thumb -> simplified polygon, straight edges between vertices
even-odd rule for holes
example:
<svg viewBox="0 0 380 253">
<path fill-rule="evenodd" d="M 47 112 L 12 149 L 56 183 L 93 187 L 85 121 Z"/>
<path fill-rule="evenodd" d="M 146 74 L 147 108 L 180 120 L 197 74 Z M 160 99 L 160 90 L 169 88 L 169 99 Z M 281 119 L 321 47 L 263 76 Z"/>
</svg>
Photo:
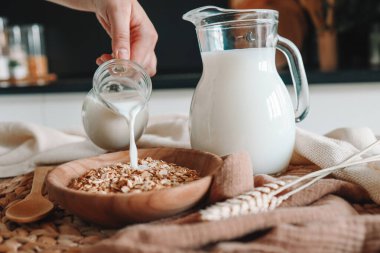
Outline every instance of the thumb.
<svg viewBox="0 0 380 253">
<path fill-rule="evenodd" d="M 112 45 L 113 57 L 121 59 L 130 59 L 130 11 L 124 12 L 120 10 L 115 10 L 110 17 L 111 32 L 112 40 Z"/>
</svg>

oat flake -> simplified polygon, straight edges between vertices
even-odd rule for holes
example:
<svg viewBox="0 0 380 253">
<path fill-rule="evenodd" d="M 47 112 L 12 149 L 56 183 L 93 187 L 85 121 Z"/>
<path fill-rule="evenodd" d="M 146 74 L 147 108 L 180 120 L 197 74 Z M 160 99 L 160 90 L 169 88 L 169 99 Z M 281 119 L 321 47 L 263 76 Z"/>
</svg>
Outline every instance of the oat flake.
<svg viewBox="0 0 380 253">
<path fill-rule="evenodd" d="M 71 181 L 68 187 L 74 189 L 88 192 L 109 193 L 133 193 L 169 188 L 190 182 L 199 179 L 199 175 L 197 171 L 159 160 L 154 160 L 148 156 L 146 159 L 138 159 L 139 169 L 135 169 L 131 167 L 130 163 L 119 163 L 99 168 L 91 169 L 83 175 Z"/>
</svg>

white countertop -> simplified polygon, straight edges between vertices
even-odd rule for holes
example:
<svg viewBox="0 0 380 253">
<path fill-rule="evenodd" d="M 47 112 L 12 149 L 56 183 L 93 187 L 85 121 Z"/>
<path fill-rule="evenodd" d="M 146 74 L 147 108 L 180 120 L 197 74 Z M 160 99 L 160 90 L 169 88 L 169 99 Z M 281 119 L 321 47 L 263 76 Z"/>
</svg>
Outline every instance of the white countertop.
<svg viewBox="0 0 380 253">
<path fill-rule="evenodd" d="M 380 134 L 380 82 L 378 83 L 336 84 L 310 85 L 310 95 L 311 103 L 310 112 L 307 118 L 302 122 L 297 126 L 319 133 L 325 133 L 333 129 L 343 127 L 370 127 L 376 134 Z M 30 121 L 48 126 L 62 129 L 76 127 L 81 127 L 81 108 L 83 99 L 86 93 L 81 92 L 79 93 L 57 93 L 35 94 L 5 95 L 1 96 L 0 101 L 0 121 L 17 121 L 21 120 Z M 190 106 L 193 89 L 169 89 L 167 90 L 154 90 L 150 102 L 150 111 L 151 115 L 177 113 L 188 114 Z"/>
</svg>

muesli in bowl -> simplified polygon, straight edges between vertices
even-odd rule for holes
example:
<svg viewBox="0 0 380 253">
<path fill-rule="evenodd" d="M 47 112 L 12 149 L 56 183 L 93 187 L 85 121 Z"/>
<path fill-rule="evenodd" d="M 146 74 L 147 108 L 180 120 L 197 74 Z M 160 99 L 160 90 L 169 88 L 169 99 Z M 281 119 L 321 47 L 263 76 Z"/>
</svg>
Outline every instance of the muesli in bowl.
<svg viewBox="0 0 380 253">
<path fill-rule="evenodd" d="M 224 162 L 219 156 L 206 152 L 191 149 L 173 148 L 155 148 L 151 149 L 138 149 L 140 163 L 151 163 L 158 167 L 154 169 L 145 168 L 147 164 L 141 164 L 144 168 L 138 171 L 134 170 L 128 170 L 129 156 L 129 151 L 122 151 L 74 161 L 59 166 L 49 173 L 47 180 L 47 187 L 50 198 L 64 208 L 85 220 L 107 226 L 117 227 L 136 222 L 145 222 L 168 217 L 178 214 L 193 207 L 203 199 L 208 191 L 212 181 L 212 177 Z M 130 178 L 122 173 L 131 173 Z M 113 177 L 118 176 L 110 180 L 106 177 Z M 96 169 L 103 168 L 103 172 Z"/>
<path fill-rule="evenodd" d="M 150 157 L 138 160 L 138 168 L 133 168 L 130 163 L 117 163 L 98 168 L 91 169 L 79 177 L 72 180 L 68 186 L 71 189 L 89 192 L 94 192 L 106 194 L 109 193 L 137 193 L 168 188 L 170 188 L 194 181 L 200 178 L 199 173 L 195 170 L 180 166 L 160 160 L 155 160 Z"/>
</svg>

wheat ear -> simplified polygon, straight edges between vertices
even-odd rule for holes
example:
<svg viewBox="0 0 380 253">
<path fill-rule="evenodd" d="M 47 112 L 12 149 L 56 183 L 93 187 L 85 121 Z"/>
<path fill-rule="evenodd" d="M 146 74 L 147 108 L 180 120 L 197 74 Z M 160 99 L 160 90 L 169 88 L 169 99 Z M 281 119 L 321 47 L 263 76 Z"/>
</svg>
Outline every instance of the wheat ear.
<svg viewBox="0 0 380 253">
<path fill-rule="evenodd" d="M 296 193 L 310 186 L 322 178 L 325 177 L 331 173 L 349 166 L 357 165 L 380 160 L 380 155 L 375 155 L 353 162 L 356 159 L 380 143 L 380 139 L 367 147 L 358 153 L 353 155 L 338 165 L 327 168 L 307 174 L 304 176 L 287 183 L 283 181 L 279 180 L 272 183 L 265 184 L 261 187 L 257 187 L 253 190 L 240 195 L 215 204 L 200 211 L 200 219 L 206 221 L 219 220 L 241 215 L 251 214 L 273 210 L 281 204 L 285 200 Z M 296 184 L 300 184 L 288 193 L 280 194 Z M 302 183 L 303 182 L 309 179 L 309 181 Z"/>
</svg>

